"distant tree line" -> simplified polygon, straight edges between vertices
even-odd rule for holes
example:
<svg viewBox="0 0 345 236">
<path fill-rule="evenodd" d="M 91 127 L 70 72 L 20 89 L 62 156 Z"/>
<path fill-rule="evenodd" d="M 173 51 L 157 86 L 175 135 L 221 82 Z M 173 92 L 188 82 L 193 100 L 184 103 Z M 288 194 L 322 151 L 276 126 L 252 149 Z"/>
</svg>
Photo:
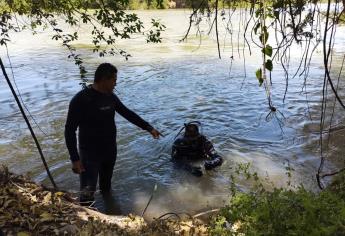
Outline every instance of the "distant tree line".
<svg viewBox="0 0 345 236">
<path fill-rule="evenodd" d="M 130 10 L 134 10 L 153 9 L 159 9 L 180 8 L 190 8 L 198 6 L 204 3 L 206 3 L 204 5 L 208 3 L 208 1 L 202 0 L 129 0 L 125 1 L 121 1 L 126 3 L 119 7 L 119 8 Z M 91 6 L 97 8 L 98 4 L 99 6 L 99 1 L 95 0 L 90 0 L 92 1 L 89 1 Z M 116 1 L 112 0 L 106 0 L 105 2 L 109 4 L 117 4 Z"/>
<path fill-rule="evenodd" d="M 96 9 L 99 8 L 100 4 L 104 4 L 120 10 L 134 10 L 157 9 L 162 9 L 185 8 L 193 8 L 206 7 L 214 2 L 216 0 L 153 0 L 123 0 L 119 1 L 111 0 L 79 0 L 61 1 L 57 1 L 57 5 L 61 5 L 61 2 L 65 2 L 65 5 L 80 5 L 80 8 Z M 0 12 L 7 10 L 9 4 L 13 6 L 25 6 L 30 4 L 35 1 L 16 0 L 11 1 L 0 1 Z M 51 7 L 52 3 L 44 0 L 39 0 L 34 3 L 40 7 L 46 5 Z M 237 0 L 233 2 L 245 2 L 242 0 Z"/>
</svg>

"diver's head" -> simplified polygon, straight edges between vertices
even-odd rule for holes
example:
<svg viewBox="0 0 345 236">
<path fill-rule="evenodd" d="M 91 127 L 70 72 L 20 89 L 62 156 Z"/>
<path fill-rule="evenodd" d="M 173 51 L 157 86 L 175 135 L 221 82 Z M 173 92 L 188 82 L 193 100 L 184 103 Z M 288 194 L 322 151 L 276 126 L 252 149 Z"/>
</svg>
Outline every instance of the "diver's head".
<svg viewBox="0 0 345 236">
<path fill-rule="evenodd" d="M 185 132 L 184 137 L 191 139 L 194 139 L 199 137 L 200 136 L 199 129 L 197 125 L 193 123 L 187 123 L 189 124 L 185 124 Z"/>
</svg>

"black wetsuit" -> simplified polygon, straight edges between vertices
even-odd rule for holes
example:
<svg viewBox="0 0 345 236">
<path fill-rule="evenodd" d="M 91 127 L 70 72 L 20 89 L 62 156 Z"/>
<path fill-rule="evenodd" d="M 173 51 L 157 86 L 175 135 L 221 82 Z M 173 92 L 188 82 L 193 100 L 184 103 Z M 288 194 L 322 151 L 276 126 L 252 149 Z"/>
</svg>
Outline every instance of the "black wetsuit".
<svg viewBox="0 0 345 236">
<path fill-rule="evenodd" d="M 132 123 L 144 130 L 150 131 L 154 128 L 135 113 L 122 104 L 118 97 L 114 94 L 109 95 L 98 92 L 90 86 L 84 89 L 75 95 L 70 102 L 65 129 L 65 135 L 66 143 L 72 163 L 80 159 L 86 170 L 80 176 L 80 184 L 81 190 L 87 187 L 90 191 L 95 191 L 99 175 L 99 186 L 101 190 L 105 192 L 110 190 L 111 184 L 111 179 L 116 159 L 117 150 L 116 145 L 116 136 L 115 111 Z M 78 142 L 79 140 L 79 153 L 77 147 L 76 131 L 79 126 Z"/>
<path fill-rule="evenodd" d="M 196 175 L 202 175 L 201 170 L 198 168 L 193 167 L 190 163 L 194 161 L 203 160 L 207 159 L 204 163 L 205 169 L 212 169 L 222 164 L 223 160 L 222 158 L 215 150 L 212 143 L 203 135 L 199 135 L 199 137 L 192 139 L 187 138 L 183 137 L 176 139 L 173 145 L 172 150 L 172 155 L 173 161 L 181 167 L 191 172 Z"/>
</svg>

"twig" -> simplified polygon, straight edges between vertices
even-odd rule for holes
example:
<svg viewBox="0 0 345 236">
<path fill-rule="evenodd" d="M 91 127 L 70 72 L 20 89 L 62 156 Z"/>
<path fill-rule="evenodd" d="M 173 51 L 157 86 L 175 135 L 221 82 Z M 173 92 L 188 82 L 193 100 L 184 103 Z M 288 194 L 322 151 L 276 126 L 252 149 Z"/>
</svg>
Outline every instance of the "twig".
<svg viewBox="0 0 345 236">
<path fill-rule="evenodd" d="M 216 8 L 215 11 L 216 11 L 215 14 L 215 22 L 216 36 L 217 42 L 218 54 L 220 60 L 221 58 L 220 49 L 219 40 L 218 25 L 218 4 L 219 0 L 216 0 L 215 7 Z"/>
<path fill-rule="evenodd" d="M 3 63 L 1 57 L 0 60 L 0 64 L 3 74 L 14 97 L 22 115 L 30 131 L 32 138 L 33 138 L 40 155 L 42 161 L 46 170 L 48 176 L 55 189 L 57 189 L 57 185 L 56 185 L 54 180 L 50 172 L 41 148 L 36 136 L 27 117 L 23 108 L 21 104 L 17 95 L 16 94 L 12 84 L 7 74 Z"/>
<path fill-rule="evenodd" d="M 197 218 L 204 215 L 216 212 L 218 212 L 221 210 L 218 208 L 216 209 L 214 209 L 202 212 L 192 216 L 194 217 L 192 218 Z"/>
</svg>

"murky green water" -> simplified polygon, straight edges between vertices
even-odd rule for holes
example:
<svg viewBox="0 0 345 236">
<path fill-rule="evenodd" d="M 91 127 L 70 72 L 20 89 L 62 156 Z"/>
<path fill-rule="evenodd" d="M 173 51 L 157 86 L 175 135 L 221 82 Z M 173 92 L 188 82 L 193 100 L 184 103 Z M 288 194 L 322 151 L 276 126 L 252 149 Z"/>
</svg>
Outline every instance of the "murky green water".
<svg viewBox="0 0 345 236">
<path fill-rule="evenodd" d="M 268 176 L 275 185 L 283 185 L 287 180 L 285 168 L 288 161 L 294 169 L 293 181 L 296 185 L 302 183 L 309 188 L 317 189 L 314 178 L 319 162 L 317 139 L 317 127 L 319 119 L 320 92 L 323 81 L 321 52 L 317 52 L 311 64 L 310 77 L 308 81 L 309 112 L 314 120 L 310 120 L 305 92 L 302 92 L 303 78 L 297 78 L 290 81 L 288 94 L 284 105 L 282 101 L 285 85 L 283 70 L 277 64 L 274 70 L 272 91 L 274 104 L 285 117 L 282 130 L 277 118 L 284 119 L 279 113 L 269 121 L 265 119 L 268 113 L 267 102 L 263 88 L 259 87 L 254 72 L 260 65 L 261 58 L 258 49 L 250 56 L 246 50 L 246 74 L 243 63 L 243 56 L 234 51 L 234 60 L 230 68 L 231 44 L 222 45 L 223 60 L 218 60 L 216 45 L 212 37 L 204 37 L 202 44 L 198 46 L 199 39 L 193 37 L 185 43 L 178 43 L 187 28 L 188 11 L 154 11 L 138 12 L 146 22 L 152 17 L 160 17 L 167 27 L 162 44 L 146 45 L 141 37 L 131 41 L 119 42 L 119 46 L 134 56 L 127 62 L 121 57 L 98 58 L 89 51 L 86 37 L 77 45 L 85 59 L 85 65 L 90 71 L 88 78 L 92 79 L 92 72 L 99 63 L 106 61 L 114 63 L 119 69 L 117 93 L 124 103 L 139 114 L 167 136 L 157 141 L 119 116 L 115 118 L 118 128 L 118 155 L 113 180 L 114 199 L 105 205 L 97 193 L 96 207 L 109 213 L 142 213 L 155 184 L 159 187 L 146 213 L 148 217 L 156 217 L 166 212 L 194 212 L 222 205 L 229 195 L 229 178 L 233 171 L 233 166 L 239 162 L 251 162 L 254 170 L 262 176 Z M 24 102 L 46 135 L 35 127 L 57 185 L 65 190 L 78 191 L 79 183 L 78 177 L 72 173 L 63 134 L 69 100 L 81 89 L 78 71 L 73 62 L 66 59 L 68 53 L 45 33 L 34 36 L 24 32 L 15 36 L 9 48 L 15 78 Z M 5 82 L 0 79 L 0 160 L 17 173 L 29 173 L 35 180 L 49 183 L 31 137 Z M 169 160 L 170 148 L 174 137 L 183 123 L 191 120 L 202 121 L 202 130 L 214 144 L 217 150 L 224 156 L 225 162 L 217 171 L 209 171 L 201 179 L 175 169 Z M 291 75 L 297 67 L 301 50 L 297 47 L 291 50 Z M 342 28 L 338 28 L 340 37 L 334 61 L 344 51 Z M 238 186 L 244 189 L 250 184 L 243 180 Z M 335 123 L 341 122 L 343 114 L 339 113 Z M 333 169 L 332 163 L 328 163 L 325 169 Z M 1 50 L 1 58 L 5 57 L 5 52 Z M 234 45 L 244 47 L 241 42 Z"/>
</svg>

